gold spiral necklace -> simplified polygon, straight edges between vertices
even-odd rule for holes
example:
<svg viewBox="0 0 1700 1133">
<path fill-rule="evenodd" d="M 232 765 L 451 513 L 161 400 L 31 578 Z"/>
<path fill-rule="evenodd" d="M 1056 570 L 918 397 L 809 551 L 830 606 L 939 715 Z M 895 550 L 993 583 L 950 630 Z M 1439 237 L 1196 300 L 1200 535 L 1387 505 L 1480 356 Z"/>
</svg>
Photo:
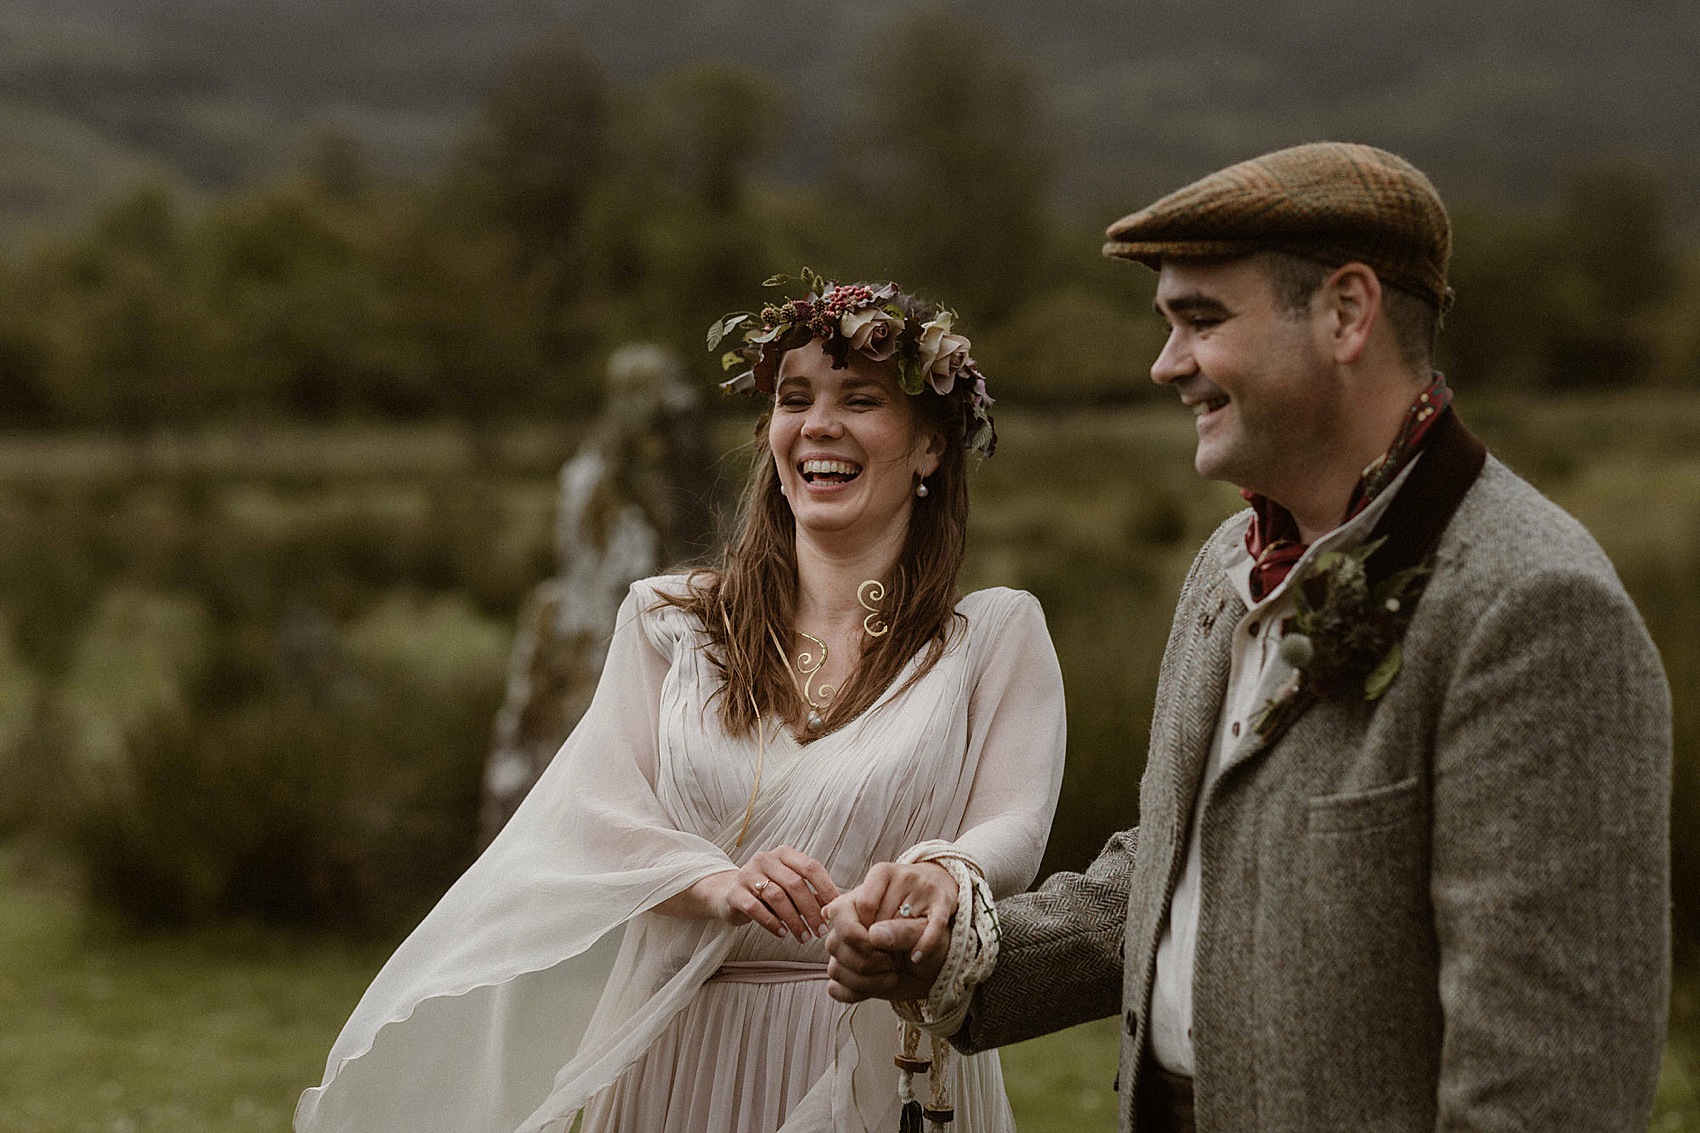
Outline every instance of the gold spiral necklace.
<svg viewBox="0 0 1700 1133">
<path fill-rule="evenodd" d="M 795 671 L 800 680 L 799 689 L 809 710 L 805 726 L 810 733 L 817 732 L 824 726 L 824 715 L 839 690 L 837 686 L 823 684 L 816 690 L 813 681 L 826 662 L 829 652 L 827 644 L 820 638 L 798 628 L 797 634 L 814 644 L 819 654 L 806 650 L 799 653 L 795 662 Z M 881 618 L 881 609 L 875 604 L 884 598 L 886 592 L 883 583 L 877 580 L 866 580 L 857 589 L 858 602 L 867 613 L 862 622 L 863 633 L 876 638 L 889 633 L 890 625 Z"/>
<path fill-rule="evenodd" d="M 828 648 L 824 640 L 799 629 L 798 635 L 806 638 L 819 649 L 819 657 L 806 651 L 800 653 L 793 668 L 787 655 L 787 665 L 809 710 L 804 727 L 810 734 L 817 733 L 824 725 L 824 711 L 838 691 L 833 685 L 822 685 L 817 691 L 813 686 L 814 678 L 826 661 Z M 882 619 L 877 603 L 886 596 L 884 584 L 877 580 L 866 580 L 858 586 L 857 599 L 867 613 L 861 626 L 866 635 L 877 638 L 889 632 L 890 624 Z M 753 691 L 749 696 L 752 711 L 755 715 L 758 751 L 754 780 L 734 848 L 741 848 L 747 836 L 761 784 L 765 754 L 765 736 L 760 712 Z M 769 629 L 774 645 L 785 655 L 777 637 Z"/>
</svg>

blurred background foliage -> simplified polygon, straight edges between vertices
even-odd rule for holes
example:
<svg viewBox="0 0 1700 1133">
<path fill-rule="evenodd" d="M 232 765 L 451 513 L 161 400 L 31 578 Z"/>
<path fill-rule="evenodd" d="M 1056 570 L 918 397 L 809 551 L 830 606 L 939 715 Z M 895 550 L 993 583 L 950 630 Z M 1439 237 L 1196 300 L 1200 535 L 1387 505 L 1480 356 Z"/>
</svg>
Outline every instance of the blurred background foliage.
<svg viewBox="0 0 1700 1133">
<path fill-rule="evenodd" d="M 1000 456 L 977 469 L 968 586 L 1014 584 L 1039 594 L 1062 658 L 1070 701 L 1070 766 L 1045 868 L 1079 868 L 1134 812 L 1157 665 L 1176 589 L 1198 543 L 1239 499 L 1191 471 L 1191 424 L 1144 377 L 1162 339 L 1148 271 L 1098 257 L 1101 228 L 1121 213 L 1224 162 L 1319 135 L 1350 136 L 1400 149 L 1431 172 L 1454 208 L 1457 294 L 1440 354 L 1466 419 L 1510 462 L 1596 532 L 1641 606 L 1669 669 L 1677 710 L 1674 906 L 1682 961 L 1700 963 L 1700 141 L 1663 124 L 1700 118 L 1700 10 L 1686 0 L 1463 3 L 1375 7 L 1326 0 L 1298 13 L 1228 0 L 1201 18 L 1176 0 L 1128 5 L 812 6 L 521 3 L 355 0 L 234 6 L 209 0 L 34 0 L 0 11 L 0 809 L 1 880 L 72 877 L 90 902 L 37 919 L 220 934 L 254 923 L 386 941 L 407 927 L 471 858 L 477 785 L 519 603 L 550 567 L 554 476 L 598 408 L 608 352 L 633 338 L 671 345 L 706 383 L 715 376 L 701 334 L 715 315 L 762 302 L 759 279 L 806 264 L 841 278 L 895 278 L 956 305 L 999 399 Z M 1700 1129 L 1693 978 L 1676 1001 L 1682 1033 L 1663 1129 Z M 747 406 L 715 404 L 725 477 L 739 476 Z M 21 919 L 0 941 L 20 956 L 42 947 Z M 376 951 L 325 983 L 354 995 Z M 14 1055 L 58 1027 L 55 1000 L 35 1003 L 41 1030 Z M 12 1008 L 18 972 L 0 964 L 0 1009 Z M 1 1105 L 0 1125 L 55 1126 Z M 256 1109 L 208 1128 L 263 1127 Z M 26 884 L 1 913 L 35 908 Z"/>
<path fill-rule="evenodd" d="M 1143 372 L 1162 341 L 1149 272 L 1096 255 L 1100 224 L 1140 198 L 1085 215 L 1076 141 L 1057 129 L 1061 56 L 1102 51 L 1061 15 L 1037 52 L 1019 15 L 976 18 L 942 6 L 864 18 L 804 61 L 783 52 L 631 62 L 632 43 L 587 16 L 513 45 L 521 20 L 509 13 L 464 46 L 464 74 L 490 68 L 482 96 L 400 74 L 343 92 L 466 114 L 427 167 L 372 157 L 362 131 L 319 124 L 300 136 L 293 163 L 247 185 L 175 171 L 137 180 L 87 217 L 16 245 L 0 262 L 0 508 L 9 537 L 0 543 L 0 758 L 9 768 L 0 824 L 76 847 L 97 897 L 146 923 L 239 914 L 369 929 L 401 925 L 465 863 L 477 769 L 519 600 L 549 568 L 550 476 L 598 407 L 608 351 L 636 337 L 668 344 L 710 380 L 702 329 L 725 308 L 759 303 L 761 277 L 807 262 L 845 278 L 894 278 L 956 302 L 996 388 L 1007 444 L 980 473 L 971 581 L 1026 584 L 1046 600 L 1073 692 L 1071 771 L 1048 867 L 1079 863 L 1131 812 L 1144 724 L 1168 605 L 1191 550 L 1236 498 L 1190 472 L 1185 421 L 1166 413 Z M 1700 368 L 1700 251 L 1668 193 L 1668 169 L 1689 159 L 1674 141 L 1653 161 L 1604 150 L 1551 177 L 1550 200 L 1506 192 L 1455 197 L 1457 292 L 1440 360 L 1486 433 L 1598 531 L 1655 623 L 1677 686 L 1681 728 L 1680 817 L 1700 813 L 1690 642 L 1700 602 L 1700 486 L 1692 459 Z M 178 71 L 161 27 L 204 38 L 232 27 L 213 7 L 47 0 L 8 19 L 5 98 L 75 113 L 171 164 L 173 129 L 205 141 L 213 106 L 258 106 L 286 77 L 228 70 L 248 41 Z M 1683 946 L 1700 943 L 1700 828 L 1677 823 Z M 280 57 L 328 66 L 369 28 L 355 6 L 336 42 L 274 41 Z M 445 52 L 465 21 L 446 0 L 415 30 Z M 1150 162 L 1178 173 L 1217 143 L 1151 145 Z M 1266 52 L 1295 105 L 1313 79 Z M 1146 68 L 1147 98 L 1179 81 L 1167 62 Z M 1258 90 L 1278 80 L 1248 64 L 1223 78 Z M 735 406 L 720 429 L 730 450 L 744 429 Z M 802 145 L 810 177 L 785 175 Z M 1124 81 L 1132 64 L 1100 62 Z"/>
<path fill-rule="evenodd" d="M 495 61 L 488 41 L 467 45 L 469 73 L 490 67 L 489 87 L 434 151 L 436 163 L 410 171 L 367 130 L 301 109 L 290 160 L 253 161 L 224 180 L 161 165 L 172 151 L 140 121 L 127 127 L 160 167 L 151 179 L 124 182 L 81 223 L 43 226 L 20 186 L 0 192 L 0 227 L 14 251 L 0 260 L 0 413 L 12 428 L 172 429 L 235 421 L 454 420 L 470 426 L 524 415 L 584 416 L 597 405 L 599 365 L 614 345 L 634 337 L 658 338 L 701 362 L 701 329 L 724 308 L 759 303 L 758 279 L 805 262 L 844 277 L 893 277 L 956 304 L 1010 404 L 1137 399 L 1156 334 L 1146 272 L 1093 255 L 1102 225 L 1141 200 L 1137 185 L 1170 187 L 1228 157 L 1358 123 L 1353 135 L 1404 149 L 1434 174 L 1456 209 L 1458 306 L 1444 339 L 1443 366 L 1464 389 L 1538 391 L 1633 385 L 1700 387 L 1700 252 L 1693 235 L 1700 205 L 1671 191 L 1700 181 L 1700 141 L 1642 144 L 1628 117 L 1617 139 L 1572 145 L 1584 126 L 1537 99 L 1526 107 L 1553 138 L 1539 176 L 1517 172 L 1511 153 L 1459 167 L 1486 126 L 1453 138 L 1406 137 L 1395 113 L 1366 126 L 1344 112 L 1269 133 L 1211 139 L 1205 104 L 1171 126 L 1193 143 L 1085 148 L 1075 133 L 1100 115 L 1073 102 L 1055 56 L 1088 50 L 1072 17 L 1059 19 L 1038 52 L 993 21 L 938 7 L 843 29 L 845 41 L 811 53 L 832 90 L 801 81 L 796 58 L 772 67 L 699 56 L 645 66 L 607 64 L 584 31 L 556 28 Z M 14 13 L 11 62 L 0 53 L 0 105 L 54 105 L 94 122 L 155 104 L 130 87 L 161 61 L 157 25 L 199 10 L 195 3 L 159 7 L 154 21 L 105 17 L 87 0 L 81 28 L 125 28 L 142 62 L 120 83 L 121 52 L 49 64 L 46 24 Z M 1312 79 L 1272 55 L 1261 64 L 1179 82 L 1170 60 L 1112 69 L 1158 90 L 1206 88 L 1219 100 L 1244 83 L 1299 105 Z M 1079 172 L 1124 162 L 1133 146 L 1141 172 L 1107 204 L 1085 198 Z M 225 101 L 260 100 L 256 76 L 215 82 Z M 1691 4 L 1665 28 L 1675 40 L 1700 29 Z M 1652 2 L 1625 16 L 1619 40 L 1644 27 Z M 427 104 L 416 75 L 390 95 Z M 619 58 L 632 46 L 605 29 L 600 39 Z M 1566 60 L 1566 40 L 1544 45 L 1553 68 Z M 29 148 L 0 123 L 8 154 Z M 453 29 L 454 3 L 430 8 Z"/>
</svg>

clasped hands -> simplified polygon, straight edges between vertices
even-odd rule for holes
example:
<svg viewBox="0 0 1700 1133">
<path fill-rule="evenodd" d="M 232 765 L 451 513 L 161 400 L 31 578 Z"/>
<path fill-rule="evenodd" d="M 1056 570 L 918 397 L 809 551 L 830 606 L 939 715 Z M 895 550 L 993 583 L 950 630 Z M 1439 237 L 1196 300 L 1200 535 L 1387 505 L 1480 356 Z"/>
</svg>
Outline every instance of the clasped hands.
<svg viewBox="0 0 1700 1133">
<path fill-rule="evenodd" d="M 903 865 L 882 862 L 872 866 L 861 885 L 827 903 L 828 994 L 840 1002 L 852 1003 L 871 998 L 898 1000 L 927 999 L 948 952 L 952 920 L 958 904 L 958 888 L 948 871 L 932 862 Z"/>
<path fill-rule="evenodd" d="M 841 894 L 819 861 L 787 845 L 759 852 L 738 869 L 713 874 L 657 906 L 657 912 L 677 916 L 704 916 L 737 925 L 754 922 L 776 936 L 790 935 L 800 942 L 823 937 L 828 954 L 829 995 L 847 1004 L 874 997 L 901 1000 L 927 998 L 948 953 L 951 925 L 958 901 L 957 885 L 945 868 L 930 862 L 911 864 L 877 863 L 855 889 Z"/>
</svg>

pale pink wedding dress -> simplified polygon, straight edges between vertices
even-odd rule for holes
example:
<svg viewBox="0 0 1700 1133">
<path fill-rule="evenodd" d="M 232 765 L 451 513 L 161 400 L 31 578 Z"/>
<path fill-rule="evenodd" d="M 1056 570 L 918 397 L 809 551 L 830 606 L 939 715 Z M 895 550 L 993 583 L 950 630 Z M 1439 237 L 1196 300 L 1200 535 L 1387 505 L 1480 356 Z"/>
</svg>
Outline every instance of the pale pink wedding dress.
<svg viewBox="0 0 1700 1133">
<path fill-rule="evenodd" d="M 582 1110 L 585 1133 L 885 1133 L 896 1128 L 896 1018 L 883 1002 L 844 1008 L 825 994 L 823 945 L 776 939 L 757 927 L 677 919 L 647 911 L 707 875 L 731 868 L 758 850 L 788 844 L 821 861 L 842 889 L 858 883 L 868 867 L 928 838 L 949 838 L 979 861 L 999 896 L 1023 889 L 1036 874 L 1060 785 L 1065 731 L 1060 671 L 1036 600 L 1022 592 L 994 588 L 966 596 L 949 651 L 927 675 L 905 689 L 906 672 L 874 708 L 834 733 L 801 745 L 774 724 L 765 731 L 765 767 L 744 845 L 734 846 L 754 781 L 758 742 L 725 735 L 712 702 L 721 686 L 693 618 L 654 597 L 678 578 L 638 582 L 624 602 L 594 703 L 510 825 L 395 953 L 362 999 L 332 1050 L 322 1084 L 303 1093 L 294 1122 L 299 1133 L 564 1133 Z M 957 1133 L 1005 1133 L 1013 1128 L 995 1053 L 957 1060 Z"/>
</svg>

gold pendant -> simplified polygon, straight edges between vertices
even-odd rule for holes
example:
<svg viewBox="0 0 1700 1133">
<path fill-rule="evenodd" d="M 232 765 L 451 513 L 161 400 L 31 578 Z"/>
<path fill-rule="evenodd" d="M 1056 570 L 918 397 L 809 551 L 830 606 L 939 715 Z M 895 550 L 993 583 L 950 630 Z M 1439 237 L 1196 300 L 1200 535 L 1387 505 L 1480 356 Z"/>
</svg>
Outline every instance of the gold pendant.
<svg viewBox="0 0 1700 1133">
<path fill-rule="evenodd" d="M 823 640 L 804 631 L 795 631 L 819 647 L 820 653 L 818 658 L 806 651 L 799 654 L 796 665 L 799 675 L 805 678 L 801 688 L 803 696 L 810 709 L 806 724 L 808 731 L 817 731 L 824 723 L 822 712 L 837 693 L 833 686 L 823 684 L 818 692 L 819 700 L 812 690 L 814 678 L 827 659 L 828 649 Z"/>
</svg>

